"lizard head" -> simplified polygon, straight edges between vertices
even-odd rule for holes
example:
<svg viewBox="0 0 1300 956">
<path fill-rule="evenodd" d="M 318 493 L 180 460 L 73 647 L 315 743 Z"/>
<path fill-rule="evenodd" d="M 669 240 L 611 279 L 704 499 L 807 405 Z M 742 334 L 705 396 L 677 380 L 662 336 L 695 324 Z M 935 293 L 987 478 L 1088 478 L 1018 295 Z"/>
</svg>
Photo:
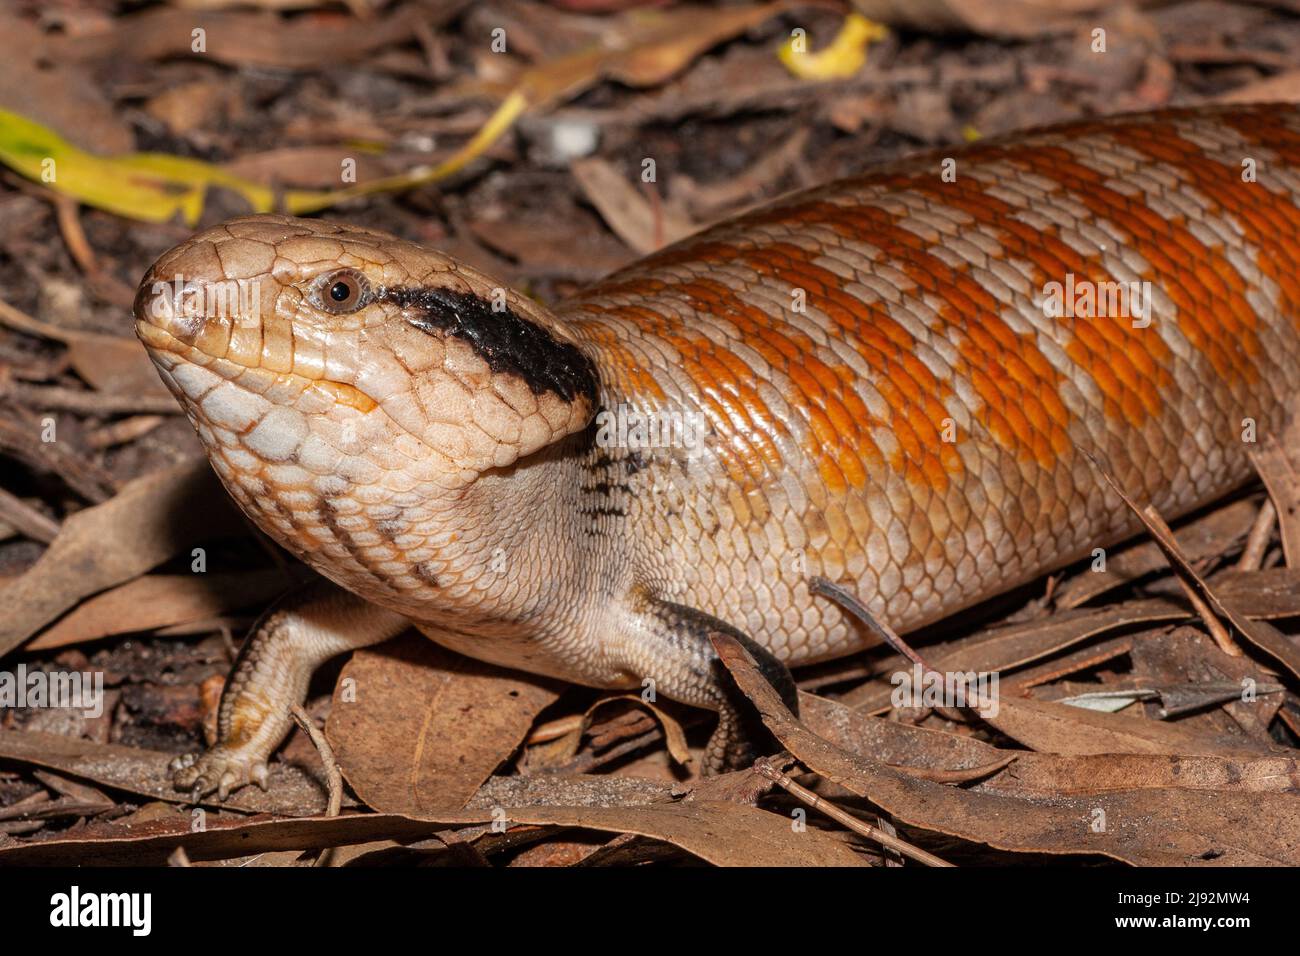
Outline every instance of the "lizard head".
<svg viewBox="0 0 1300 956">
<path fill-rule="evenodd" d="M 378 576 L 421 581 L 419 554 L 411 561 L 412 536 L 430 501 L 462 493 L 486 472 L 496 472 L 586 426 L 596 409 L 598 381 L 593 365 L 546 310 L 449 257 L 379 232 L 334 223 L 274 216 L 234 219 L 196 235 L 163 255 L 143 278 L 135 303 L 135 328 L 160 374 L 194 425 L 219 476 L 251 517 L 293 551 L 318 555 L 312 563 L 335 579 L 348 578 L 339 565 L 389 568 Z"/>
</svg>

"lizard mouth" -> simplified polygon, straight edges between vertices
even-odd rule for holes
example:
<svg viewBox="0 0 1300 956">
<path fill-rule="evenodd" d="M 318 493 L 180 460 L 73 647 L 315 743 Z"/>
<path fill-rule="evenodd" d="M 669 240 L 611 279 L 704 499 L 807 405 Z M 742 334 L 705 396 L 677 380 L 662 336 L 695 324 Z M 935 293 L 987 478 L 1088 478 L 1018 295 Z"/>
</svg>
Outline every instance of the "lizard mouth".
<svg viewBox="0 0 1300 956">
<path fill-rule="evenodd" d="M 352 385 L 328 379 L 311 378 L 292 371 L 275 371 L 247 366 L 231 360 L 210 355 L 195 346 L 182 341 L 167 330 L 146 321 L 136 321 L 136 333 L 151 354 L 164 353 L 175 356 L 183 361 L 201 366 L 233 383 L 239 375 L 250 372 L 272 378 L 276 383 L 296 385 L 302 390 L 314 390 L 330 398 L 335 403 L 367 414 L 380 405 L 374 398 Z"/>
</svg>

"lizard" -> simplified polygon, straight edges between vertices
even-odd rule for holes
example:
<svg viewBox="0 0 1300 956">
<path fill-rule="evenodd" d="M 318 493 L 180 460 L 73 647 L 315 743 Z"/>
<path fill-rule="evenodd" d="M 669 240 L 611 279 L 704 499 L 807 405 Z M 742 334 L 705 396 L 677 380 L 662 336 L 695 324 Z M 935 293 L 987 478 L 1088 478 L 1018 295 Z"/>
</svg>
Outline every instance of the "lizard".
<svg viewBox="0 0 1300 956">
<path fill-rule="evenodd" d="M 742 765 L 761 744 L 707 637 L 718 630 L 739 639 L 789 703 L 795 698 L 789 668 L 860 652 L 875 639 L 841 607 L 812 592 L 814 577 L 836 583 L 900 633 L 926 626 L 1135 534 L 1139 526 L 1093 465 L 1100 460 L 1129 492 L 1173 518 L 1205 505 L 1251 479 L 1248 438 L 1281 434 L 1300 369 L 1300 110 L 1277 105 L 1185 108 L 1084 120 L 897 162 L 754 208 L 627 266 L 550 309 L 442 252 L 357 225 L 276 215 L 241 217 L 204 230 L 162 255 L 143 278 L 134 308 L 136 333 L 195 428 L 221 482 L 258 527 L 321 574 L 323 582 L 285 600 L 256 625 L 240 651 L 220 702 L 217 744 L 173 764 L 175 785 L 199 795 L 259 783 L 315 668 L 329 658 L 415 628 L 449 649 L 492 663 L 598 688 L 641 688 L 720 713 L 703 761 L 709 771 Z"/>
</svg>

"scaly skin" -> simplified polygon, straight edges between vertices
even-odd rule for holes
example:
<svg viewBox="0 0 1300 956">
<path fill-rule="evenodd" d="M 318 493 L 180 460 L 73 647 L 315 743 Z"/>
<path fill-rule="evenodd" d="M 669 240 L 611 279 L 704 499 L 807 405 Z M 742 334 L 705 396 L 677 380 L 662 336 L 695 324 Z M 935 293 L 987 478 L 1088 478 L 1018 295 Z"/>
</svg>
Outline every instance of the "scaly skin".
<svg viewBox="0 0 1300 956">
<path fill-rule="evenodd" d="M 136 331 L 198 430 L 218 474 L 245 511 L 269 534 L 341 587 L 473 657 L 599 687 L 633 687 L 650 678 L 666 696 L 733 714 L 705 635 L 730 624 L 779 683 L 785 665 L 857 652 L 871 641 L 838 607 L 808 593 L 814 574 L 843 584 L 900 632 L 931 622 L 1133 534 L 1137 526 L 1087 457 L 1096 456 L 1132 494 L 1173 518 L 1219 497 L 1250 477 L 1246 441 L 1280 432 L 1300 366 L 1300 111 L 1273 105 L 1156 113 L 1078 124 L 955 151 L 955 182 L 944 178 L 939 154 L 793 196 L 702 233 L 608 278 L 552 313 L 443 255 L 376 232 L 275 216 L 235 220 L 202 233 L 163 256 L 141 283 Z M 1150 324 L 1131 316 L 1049 317 L 1042 290 L 1072 274 L 1077 282 L 1149 282 Z M 196 759 L 177 782 L 204 792 L 246 783 L 279 740 L 269 732 Z M 593 414 L 624 409 L 705 426 L 690 447 L 631 448 L 592 423 Z M 260 708 L 287 709 L 298 689 L 242 675 L 222 708 L 260 722 Z M 237 279 L 258 299 L 200 308 L 169 285 L 175 276 L 200 291 Z M 327 288 L 340 276 L 363 276 L 372 294 L 340 312 L 329 307 Z M 289 614 L 278 651 L 299 671 L 315 660 Z M 330 620 L 330 647 L 361 646 L 388 632 Z M 733 762 L 747 750 L 721 738 L 710 745 L 711 763 Z M 1259 181 L 1242 181 L 1243 160 L 1252 160 Z"/>
</svg>

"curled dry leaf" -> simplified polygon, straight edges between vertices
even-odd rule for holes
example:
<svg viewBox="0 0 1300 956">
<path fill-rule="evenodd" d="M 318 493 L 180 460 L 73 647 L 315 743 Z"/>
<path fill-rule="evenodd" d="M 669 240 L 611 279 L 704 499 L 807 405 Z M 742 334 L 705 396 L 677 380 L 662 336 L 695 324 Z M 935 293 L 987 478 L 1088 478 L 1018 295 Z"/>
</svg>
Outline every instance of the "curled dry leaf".
<svg viewBox="0 0 1300 956">
<path fill-rule="evenodd" d="M 680 765 L 686 765 L 693 759 L 681 724 L 661 708 L 637 695 L 631 694 L 618 694 L 600 699 L 591 705 L 565 734 L 552 742 L 547 749 L 546 765 L 555 765 L 571 759 L 577 754 L 583 736 L 591 725 L 593 713 L 612 703 L 620 701 L 631 703 L 650 712 L 662 728 L 667 748 L 672 759 Z"/>
<path fill-rule="evenodd" d="M 571 98 L 606 79 L 615 79 L 636 87 L 655 86 L 670 79 L 708 49 L 762 23 L 788 8 L 785 2 L 717 8 L 686 5 L 671 10 L 633 11 L 603 26 L 600 39 L 521 71 L 512 84 L 467 84 L 462 92 L 481 92 L 502 95 L 511 92 L 520 95 L 532 108 L 548 108 Z"/>
</svg>

